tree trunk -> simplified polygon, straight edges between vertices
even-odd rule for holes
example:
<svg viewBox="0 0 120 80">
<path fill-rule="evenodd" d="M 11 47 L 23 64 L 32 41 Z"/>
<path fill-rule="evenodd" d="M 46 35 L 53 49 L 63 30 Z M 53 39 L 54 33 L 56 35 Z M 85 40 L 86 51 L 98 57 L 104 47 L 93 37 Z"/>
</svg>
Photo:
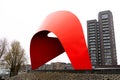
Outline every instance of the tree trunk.
<svg viewBox="0 0 120 80">
<path fill-rule="evenodd" d="M 18 71 L 16 69 L 12 68 L 11 67 L 10 73 L 10 77 L 14 76 L 18 74 Z"/>
</svg>

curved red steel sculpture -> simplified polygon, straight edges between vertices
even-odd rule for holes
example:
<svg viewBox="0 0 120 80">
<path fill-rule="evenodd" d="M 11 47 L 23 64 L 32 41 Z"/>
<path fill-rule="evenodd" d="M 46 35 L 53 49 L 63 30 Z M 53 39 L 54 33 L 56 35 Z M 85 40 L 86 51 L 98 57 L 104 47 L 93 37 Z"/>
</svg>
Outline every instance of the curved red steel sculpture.
<svg viewBox="0 0 120 80">
<path fill-rule="evenodd" d="M 79 70 L 92 69 L 92 66 L 90 60 L 88 51 L 85 40 L 83 32 L 82 27 L 78 19 L 75 15 L 68 11 L 57 11 L 47 16 L 47 17 L 40 28 L 39 29 L 39 30 L 33 37 L 31 41 L 30 48 L 30 53 L 31 59 L 32 69 L 35 69 L 49 61 L 59 55 L 63 53 L 64 52 L 66 52 L 71 62 L 73 67 L 75 70 Z M 47 36 L 49 32 L 53 32 L 57 37 L 58 38 L 49 37 Z"/>
</svg>

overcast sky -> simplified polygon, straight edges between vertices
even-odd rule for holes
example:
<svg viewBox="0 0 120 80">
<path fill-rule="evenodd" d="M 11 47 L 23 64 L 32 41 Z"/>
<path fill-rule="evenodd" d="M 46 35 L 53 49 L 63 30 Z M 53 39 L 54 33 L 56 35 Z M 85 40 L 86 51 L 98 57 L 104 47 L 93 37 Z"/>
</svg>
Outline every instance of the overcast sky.
<svg viewBox="0 0 120 80">
<path fill-rule="evenodd" d="M 0 38 L 2 38 L 4 37 L 8 39 L 8 41 L 16 40 L 20 41 L 20 42 L 22 46 L 25 50 L 28 57 L 28 62 L 30 62 L 29 50 L 30 42 L 30 41 L 33 35 L 35 34 L 42 22 L 48 14 L 49 14 L 56 11 L 63 10 L 71 11 L 73 13 L 78 17 L 82 25 L 84 32 L 85 37 L 87 42 L 87 28 L 86 22 L 87 20 L 96 19 L 98 18 L 98 12 L 106 10 L 111 10 L 113 14 L 114 24 L 115 33 L 116 45 L 117 55 L 118 63 L 120 64 L 120 25 L 120 5 L 119 0 L 0 0 Z M 62 62 L 69 62 L 69 60 L 66 55 L 65 53 L 64 53 L 52 61 L 53 62 L 59 61 Z"/>
</svg>

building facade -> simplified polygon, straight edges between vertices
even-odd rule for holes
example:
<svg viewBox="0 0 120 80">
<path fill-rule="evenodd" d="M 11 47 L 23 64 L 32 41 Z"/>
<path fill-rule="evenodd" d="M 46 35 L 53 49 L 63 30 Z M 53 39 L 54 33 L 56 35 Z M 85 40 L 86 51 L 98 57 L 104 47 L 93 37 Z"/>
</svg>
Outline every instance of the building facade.
<svg viewBox="0 0 120 80">
<path fill-rule="evenodd" d="M 57 62 L 49 64 L 45 64 L 39 67 L 38 70 L 73 70 L 73 68 L 71 64 L 69 63 Z"/>
<path fill-rule="evenodd" d="M 99 12 L 98 17 L 98 21 L 96 20 L 88 20 L 87 23 L 87 28 L 88 42 L 88 46 L 91 60 L 93 67 L 97 66 L 112 65 L 117 65 L 116 49 L 115 40 L 114 30 L 113 19 L 112 12 L 108 10 L 109 11 L 105 11 Z"/>
</svg>

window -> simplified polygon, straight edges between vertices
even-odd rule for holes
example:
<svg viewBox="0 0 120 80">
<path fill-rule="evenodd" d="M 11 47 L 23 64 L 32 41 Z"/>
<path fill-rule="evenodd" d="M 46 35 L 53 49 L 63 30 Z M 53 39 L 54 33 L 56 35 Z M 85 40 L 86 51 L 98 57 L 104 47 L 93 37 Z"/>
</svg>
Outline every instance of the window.
<svg viewBox="0 0 120 80">
<path fill-rule="evenodd" d="M 103 39 L 110 39 L 109 35 L 108 37 L 103 37 Z"/>
<path fill-rule="evenodd" d="M 102 19 L 102 22 L 108 22 L 108 19 Z"/>
<path fill-rule="evenodd" d="M 91 56 L 95 56 L 96 55 L 96 51 L 92 50 L 89 51 Z"/>
<path fill-rule="evenodd" d="M 93 42 L 88 43 L 90 44 L 94 44 L 95 45 L 97 43 Z"/>
<path fill-rule="evenodd" d="M 101 23 L 104 25 L 102 26 L 108 25 L 110 23 L 106 22 Z"/>
<path fill-rule="evenodd" d="M 92 62 L 93 65 L 97 64 L 93 62 Z"/>
<path fill-rule="evenodd" d="M 96 48 L 91 48 L 91 50 L 96 50 Z"/>
<path fill-rule="evenodd" d="M 111 53 L 109 52 L 103 54 L 107 55 L 111 55 Z"/>
<path fill-rule="evenodd" d="M 95 34 L 91 34 L 88 36 L 95 36 Z"/>
<path fill-rule="evenodd" d="M 97 58 L 92 56 L 91 59 L 95 59 Z"/>
<path fill-rule="evenodd" d="M 103 28 L 108 28 L 108 25 L 104 25 Z"/>
<path fill-rule="evenodd" d="M 94 31 L 90 31 L 89 34 L 94 33 L 96 32 Z"/>
<path fill-rule="evenodd" d="M 106 36 L 109 36 L 109 34 L 103 34 L 104 38 Z"/>
<path fill-rule="evenodd" d="M 103 29 L 103 33 L 109 33 L 109 30 L 104 31 Z"/>
<path fill-rule="evenodd" d="M 100 53 L 100 51 L 97 52 Z"/>
<path fill-rule="evenodd" d="M 95 39 L 91 39 L 91 40 L 88 41 L 90 42 L 95 41 Z"/>
<path fill-rule="evenodd" d="M 105 30 L 109 30 L 109 28 L 103 28 L 103 32 Z"/>
<path fill-rule="evenodd" d="M 97 35 L 99 36 L 101 34 L 98 33 Z"/>
<path fill-rule="evenodd" d="M 91 60 L 95 63 L 98 61 L 95 60 Z"/>
<path fill-rule="evenodd" d="M 91 25 L 89 26 L 94 25 L 95 25 L 95 23 L 90 23 L 87 25 Z"/>
<path fill-rule="evenodd" d="M 98 57 L 99 61 L 100 63 L 101 61 L 101 57 Z"/>
<path fill-rule="evenodd" d="M 110 49 L 105 49 L 104 52 L 107 53 L 111 52 Z"/>
<path fill-rule="evenodd" d="M 105 65 L 111 65 L 112 64 L 112 60 L 110 59 L 105 59 Z"/>
<path fill-rule="evenodd" d="M 96 54 L 91 54 L 91 56 L 96 56 Z"/>
<path fill-rule="evenodd" d="M 110 42 L 110 40 L 103 40 L 103 42 Z"/>
<path fill-rule="evenodd" d="M 106 45 L 110 45 L 110 43 L 103 43 L 104 47 Z"/>
<path fill-rule="evenodd" d="M 95 28 L 95 26 L 88 26 L 89 29 L 91 29 Z"/>
<path fill-rule="evenodd" d="M 95 39 L 95 36 L 90 36 L 89 39 Z"/>
<path fill-rule="evenodd" d="M 93 48 L 97 46 L 94 45 L 90 45 L 89 47 Z"/>
<path fill-rule="evenodd" d="M 104 46 L 105 49 L 110 49 L 112 47 L 108 46 Z"/>
<path fill-rule="evenodd" d="M 105 58 L 111 58 L 111 55 L 105 55 Z"/>
<path fill-rule="evenodd" d="M 102 17 L 102 19 L 108 18 L 108 14 L 103 14 Z"/>
<path fill-rule="evenodd" d="M 95 29 L 94 28 L 90 28 L 89 31 L 95 31 Z"/>
</svg>

